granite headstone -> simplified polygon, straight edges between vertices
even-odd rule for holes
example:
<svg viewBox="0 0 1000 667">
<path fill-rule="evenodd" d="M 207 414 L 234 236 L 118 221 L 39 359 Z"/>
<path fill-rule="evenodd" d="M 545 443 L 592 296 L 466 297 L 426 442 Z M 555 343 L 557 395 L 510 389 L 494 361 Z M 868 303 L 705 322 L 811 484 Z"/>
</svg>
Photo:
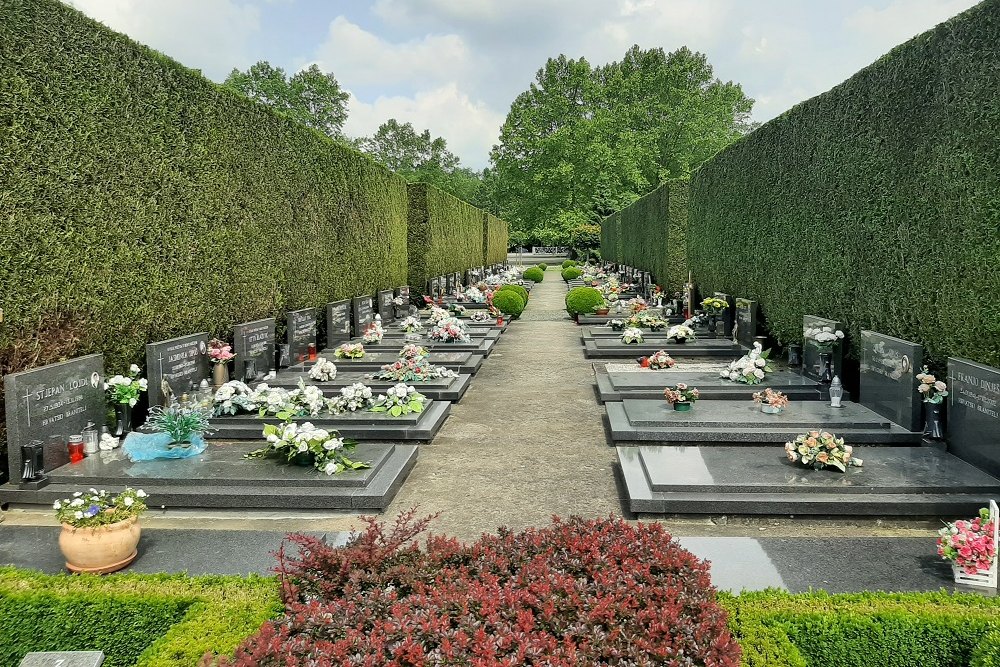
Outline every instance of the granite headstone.
<svg viewBox="0 0 1000 667">
<path fill-rule="evenodd" d="M 241 324 L 234 326 L 234 351 L 236 355 L 234 362 L 234 379 L 241 380 L 251 379 L 260 380 L 274 369 L 275 358 L 276 326 L 275 318 L 268 318 Z M 252 361 L 255 372 L 255 378 L 247 378 L 247 366 Z"/>
<path fill-rule="evenodd" d="M 923 366 L 923 347 L 918 344 L 870 331 L 862 330 L 862 357 L 860 369 L 860 390 L 859 403 L 912 432 L 921 431 L 922 401 L 916 389 L 918 385 L 915 376 Z"/>
<path fill-rule="evenodd" d="M 394 298 L 402 300 L 402 304 L 394 306 L 395 310 L 395 319 L 403 319 L 408 315 L 410 303 L 409 304 L 410 292 L 408 284 L 407 286 L 400 286 L 394 290 Z"/>
<path fill-rule="evenodd" d="M 439 278 L 436 277 L 431 279 L 428 284 L 428 293 L 433 300 L 437 301 L 440 296 L 441 287 Z"/>
<path fill-rule="evenodd" d="M 735 311 L 734 332 L 737 342 L 749 348 L 753 346 L 757 328 L 757 302 L 749 299 L 737 298 L 735 301 Z"/>
<path fill-rule="evenodd" d="M 822 349 L 808 334 L 812 331 L 822 330 L 835 333 L 843 328 L 842 324 L 838 321 L 811 315 L 803 315 L 803 360 L 802 373 L 808 377 L 818 380 L 824 371 L 820 362 Z M 838 376 L 842 375 L 842 355 L 843 341 L 838 341 L 830 347 L 833 375 Z"/>
<path fill-rule="evenodd" d="M 317 316 L 315 307 L 287 312 L 287 342 L 289 346 L 290 360 L 294 362 L 307 360 L 310 344 L 317 346 Z"/>
<path fill-rule="evenodd" d="M 453 296 L 456 291 L 456 287 L 455 274 L 451 273 L 445 277 L 446 291 L 446 296 Z"/>
<path fill-rule="evenodd" d="M 43 443 L 44 471 L 48 472 L 68 463 L 67 441 L 69 435 L 79 434 L 89 421 L 101 426 L 106 420 L 106 405 L 104 389 L 104 363 L 102 354 L 94 354 L 5 376 L 4 381 L 9 472 L 11 480 L 19 480 L 22 472 L 21 447 L 35 440 Z"/>
<path fill-rule="evenodd" d="M 734 297 L 724 293 L 719 292 L 715 292 L 714 296 L 723 300 L 728 304 L 724 312 L 719 315 L 719 322 L 721 325 L 721 334 L 728 338 L 732 337 L 732 331 L 734 324 L 734 313 L 735 301 Z"/>
<path fill-rule="evenodd" d="M 328 303 L 326 307 L 327 327 L 327 340 L 326 344 L 328 348 L 332 348 L 340 344 L 349 340 L 351 336 L 351 303 L 348 299 L 336 302 Z"/>
<path fill-rule="evenodd" d="M 209 375 L 207 348 L 208 344 L 208 334 L 204 332 L 160 342 L 146 344 L 146 377 L 148 381 L 148 402 L 150 406 L 162 405 L 163 401 L 162 382 L 166 381 L 174 395 L 178 396 L 188 391 L 192 383 L 196 386 Z"/>
<path fill-rule="evenodd" d="M 378 312 L 382 319 L 384 324 L 391 323 L 395 318 L 395 311 L 393 302 L 394 294 L 392 289 L 378 291 L 377 296 Z"/>
<path fill-rule="evenodd" d="M 947 420 L 949 452 L 995 476 L 1000 478 L 1000 369 L 959 358 L 948 358 L 949 389 Z"/>
<path fill-rule="evenodd" d="M 374 312 L 372 296 L 359 296 L 353 298 L 352 303 L 353 330 L 355 338 L 361 336 L 370 323 L 374 321 Z"/>
</svg>

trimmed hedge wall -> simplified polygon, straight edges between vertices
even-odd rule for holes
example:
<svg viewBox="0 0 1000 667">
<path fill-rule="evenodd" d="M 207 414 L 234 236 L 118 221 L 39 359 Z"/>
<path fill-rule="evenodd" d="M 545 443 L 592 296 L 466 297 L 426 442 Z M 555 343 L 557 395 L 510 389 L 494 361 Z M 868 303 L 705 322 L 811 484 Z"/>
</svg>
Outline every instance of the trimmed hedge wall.
<svg viewBox="0 0 1000 667">
<path fill-rule="evenodd" d="M 601 252 L 603 260 L 626 264 L 650 272 L 656 281 L 668 291 L 680 291 L 687 279 L 686 240 L 687 225 L 688 183 L 686 179 L 674 179 L 664 183 L 659 187 L 603 221 L 601 227 Z"/>
<path fill-rule="evenodd" d="M 900 46 L 841 85 L 786 112 L 708 160 L 692 176 L 688 257 L 703 294 L 717 290 L 758 300 L 774 335 L 784 343 L 801 338 L 801 317 L 808 312 L 848 323 L 855 357 L 859 356 L 860 329 L 869 329 L 923 343 L 929 357 L 940 362 L 950 354 L 1000 366 L 1000 318 L 995 307 L 1000 298 L 1000 97 L 997 93 L 998 45 L 1000 41 L 1000 0 L 986 1 Z"/>
<path fill-rule="evenodd" d="M 484 257 L 484 216 L 481 210 L 453 196 L 424 183 L 413 183 L 408 185 L 409 195 L 409 233 L 408 237 L 409 271 L 409 284 L 419 290 L 423 290 L 428 280 L 435 276 L 464 270 L 470 267 L 481 265 Z"/>
<path fill-rule="evenodd" d="M 0 667 L 17 666 L 25 652 L 36 650 L 103 650 L 110 666 L 137 665 L 141 667 L 186 667 L 197 664 L 204 654 L 230 655 L 241 641 L 258 630 L 265 621 L 278 617 L 282 610 L 277 582 L 272 578 L 221 576 L 189 577 L 185 575 L 114 575 L 106 577 L 42 574 L 3 566 L 0 570 Z"/>
<path fill-rule="evenodd" d="M 509 238 L 509 228 L 508 223 L 484 210 L 483 217 L 483 265 L 489 265 L 499 263 L 506 263 Z"/>
</svg>

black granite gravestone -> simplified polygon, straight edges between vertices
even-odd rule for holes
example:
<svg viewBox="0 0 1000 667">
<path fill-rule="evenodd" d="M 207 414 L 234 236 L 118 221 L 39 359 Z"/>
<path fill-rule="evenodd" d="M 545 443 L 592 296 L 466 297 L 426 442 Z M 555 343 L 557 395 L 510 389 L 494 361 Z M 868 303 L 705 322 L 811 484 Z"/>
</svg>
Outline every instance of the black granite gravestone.
<svg viewBox="0 0 1000 667">
<path fill-rule="evenodd" d="M 842 375 L 842 355 L 843 343 L 840 339 L 826 350 L 809 336 L 811 332 L 821 331 L 833 333 L 843 328 L 841 322 L 812 315 L 803 315 L 803 374 L 813 379 L 819 379 L 824 369 L 821 363 L 821 354 L 827 352 L 831 355 L 832 373 L 836 376 Z"/>
<path fill-rule="evenodd" d="M 251 379 L 256 380 L 261 379 L 273 370 L 275 361 L 276 325 L 275 318 L 267 318 L 234 326 L 234 351 L 236 355 L 234 362 L 234 379 L 241 380 Z M 247 367 L 252 362 L 255 371 L 254 378 L 247 378 Z"/>
<path fill-rule="evenodd" d="M 393 302 L 394 294 L 391 288 L 386 290 L 382 290 L 377 293 L 378 312 L 382 319 L 384 324 L 390 324 L 395 318 L 395 310 Z"/>
<path fill-rule="evenodd" d="M 409 306 L 410 290 L 408 285 L 405 286 L 400 286 L 394 290 L 394 295 L 395 299 L 401 299 L 402 303 L 395 305 L 395 319 L 404 319 L 409 313 Z"/>
<path fill-rule="evenodd" d="M 428 293 L 435 302 L 441 295 L 440 293 L 441 289 L 439 277 L 431 278 L 428 284 Z"/>
<path fill-rule="evenodd" d="M 327 338 L 326 347 L 331 348 L 349 340 L 351 336 L 351 303 L 348 299 L 336 302 L 328 303 L 326 308 L 327 326 Z"/>
<path fill-rule="evenodd" d="M 949 388 L 947 422 L 949 452 L 995 476 L 1000 477 L 1000 369 L 959 358 L 948 358 L 948 380 Z"/>
<path fill-rule="evenodd" d="M 734 332 L 737 342 L 747 347 L 752 347 L 757 328 L 757 302 L 749 299 L 737 298 L 735 301 L 735 311 Z"/>
<path fill-rule="evenodd" d="M 374 319 L 374 312 L 372 298 L 371 296 L 361 296 L 353 298 L 352 303 L 353 331 L 355 337 L 361 336 L 367 327 Z"/>
<path fill-rule="evenodd" d="M 317 346 L 317 316 L 315 307 L 287 312 L 287 342 L 289 346 L 290 361 L 302 361 L 308 358 L 310 345 Z"/>
<path fill-rule="evenodd" d="M 725 301 L 728 305 L 724 312 L 719 315 L 719 321 L 722 335 L 728 338 L 732 337 L 732 331 L 734 324 L 734 313 L 735 301 L 734 297 L 724 293 L 719 292 L 715 292 L 714 296 Z"/>
<path fill-rule="evenodd" d="M 923 362 L 923 349 L 921 345 L 878 333 L 862 330 L 862 352 L 859 402 L 875 412 L 890 419 L 895 423 L 911 431 L 920 431 L 922 411 L 921 398 L 916 390 L 917 384 L 915 375 L 920 372 Z"/>
<path fill-rule="evenodd" d="M 11 480 L 20 480 L 22 469 L 21 446 L 36 440 L 43 442 L 44 470 L 48 472 L 68 463 L 67 439 L 69 435 L 79 434 L 89 421 L 99 425 L 105 423 L 107 410 L 104 389 L 104 369 L 103 354 L 94 354 L 5 376 L 4 381 L 9 471 Z"/>
<path fill-rule="evenodd" d="M 453 296 L 456 291 L 456 285 L 455 274 L 451 273 L 445 277 L 446 293 L 445 291 L 446 296 Z"/>
<path fill-rule="evenodd" d="M 187 391 L 192 384 L 197 385 L 209 376 L 207 349 L 208 341 L 208 334 L 204 332 L 160 342 L 146 344 L 146 375 L 148 382 L 148 402 L 150 406 L 160 405 L 163 401 L 162 382 L 166 381 L 174 395 L 179 396 Z"/>
</svg>

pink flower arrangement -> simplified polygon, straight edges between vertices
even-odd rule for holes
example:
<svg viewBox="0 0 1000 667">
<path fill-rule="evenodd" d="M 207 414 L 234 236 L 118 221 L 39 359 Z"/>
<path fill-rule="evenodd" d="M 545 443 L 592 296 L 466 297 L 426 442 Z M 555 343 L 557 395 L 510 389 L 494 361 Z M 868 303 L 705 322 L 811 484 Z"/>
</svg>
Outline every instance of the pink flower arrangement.
<svg viewBox="0 0 1000 667">
<path fill-rule="evenodd" d="M 209 355 L 211 363 L 218 364 L 225 364 L 235 358 L 236 354 L 232 352 L 231 345 L 217 338 L 213 338 L 209 343 Z"/>
<path fill-rule="evenodd" d="M 647 366 L 651 369 L 656 370 L 668 369 L 673 367 L 676 365 L 676 361 L 664 350 L 660 350 L 649 357 Z"/>
<path fill-rule="evenodd" d="M 776 391 L 770 388 L 766 388 L 763 392 L 757 392 L 753 394 L 753 400 L 755 403 L 769 405 L 776 408 L 783 408 L 787 406 L 790 401 L 788 397 L 780 391 Z"/>
<path fill-rule="evenodd" d="M 970 520 L 959 520 L 939 530 L 938 553 L 944 559 L 952 562 L 966 573 L 971 575 L 981 571 L 990 569 L 997 554 L 997 545 L 994 538 L 994 522 L 990 518 L 989 510 L 983 508 L 977 518 Z"/>
<path fill-rule="evenodd" d="M 664 391 L 664 395 L 668 403 L 672 405 L 681 402 L 688 402 L 692 403 L 699 399 L 700 394 L 698 388 L 690 388 L 684 383 L 679 383 L 674 387 L 667 387 Z"/>
</svg>

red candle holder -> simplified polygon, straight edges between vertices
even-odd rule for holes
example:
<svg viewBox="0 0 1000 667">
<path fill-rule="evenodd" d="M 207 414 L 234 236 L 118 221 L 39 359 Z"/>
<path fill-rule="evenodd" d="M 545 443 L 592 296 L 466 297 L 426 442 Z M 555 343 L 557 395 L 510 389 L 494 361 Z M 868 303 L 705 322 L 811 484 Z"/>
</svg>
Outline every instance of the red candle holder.
<svg viewBox="0 0 1000 667">
<path fill-rule="evenodd" d="M 496 322 L 498 326 L 503 326 L 504 322 L 504 318 L 501 316 L 496 317 Z"/>
<path fill-rule="evenodd" d="M 70 436 L 67 446 L 69 457 L 71 463 L 77 463 L 83 461 L 85 457 L 84 448 L 84 444 L 80 435 L 76 435 L 74 436 Z"/>
<path fill-rule="evenodd" d="M 317 360 L 317 348 L 316 343 L 309 343 L 307 348 L 308 360 L 314 362 Z"/>
</svg>

